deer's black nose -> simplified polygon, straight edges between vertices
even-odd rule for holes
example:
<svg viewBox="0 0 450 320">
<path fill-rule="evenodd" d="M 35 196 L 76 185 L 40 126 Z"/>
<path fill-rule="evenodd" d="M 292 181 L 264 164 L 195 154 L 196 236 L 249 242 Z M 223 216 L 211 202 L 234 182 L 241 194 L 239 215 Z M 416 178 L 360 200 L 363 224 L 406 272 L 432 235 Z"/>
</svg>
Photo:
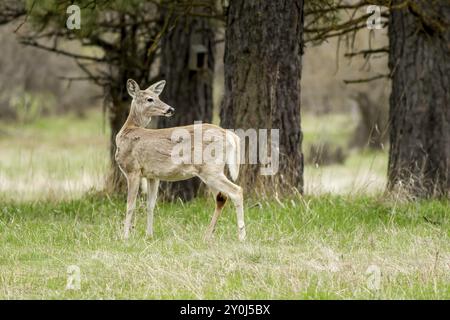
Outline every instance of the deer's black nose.
<svg viewBox="0 0 450 320">
<path fill-rule="evenodd" d="M 165 113 L 166 116 L 170 116 L 174 114 L 175 110 L 173 107 L 169 107 L 169 108 Z"/>
</svg>

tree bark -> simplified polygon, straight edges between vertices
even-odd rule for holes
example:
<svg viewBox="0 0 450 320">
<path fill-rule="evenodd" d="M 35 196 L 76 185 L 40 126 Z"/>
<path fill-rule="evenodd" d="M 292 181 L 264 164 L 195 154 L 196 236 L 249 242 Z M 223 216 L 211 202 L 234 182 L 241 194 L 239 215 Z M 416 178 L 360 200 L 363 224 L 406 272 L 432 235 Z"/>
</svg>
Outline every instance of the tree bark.
<svg viewBox="0 0 450 320">
<path fill-rule="evenodd" d="M 432 2 L 415 0 L 401 9 L 391 10 L 389 28 L 390 49 L 389 56 L 389 65 L 392 76 L 392 91 L 390 99 L 390 148 L 388 172 L 388 188 L 392 190 L 400 187 L 415 197 L 448 196 L 450 188 L 449 170 L 450 162 L 450 31 L 450 5 L 447 0 L 440 0 Z M 393 3 L 399 4 L 400 0 Z"/>
<path fill-rule="evenodd" d="M 117 164 L 115 159 L 116 147 L 115 137 L 118 133 L 127 119 L 130 107 L 130 102 L 125 93 L 112 89 L 109 93 L 111 101 L 107 101 L 110 105 L 108 109 L 109 111 L 110 137 L 110 157 L 111 167 L 110 176 L 108 177 L 107 188 L 108 192 L 117 193 L 121 193 L 126 191 L 126 181 L 124 176 Z"/>
<path fill-rule="evenodd" d="M 162 79 L 166 80 L 167 84 L 160 98 L 176 109 L 175 114 L 169 118 L 159 118 L 158 123 L 159 128 L 191 125 L 195 121 L 212 122 L 213 100 L 212 92 L 214 65 L 214 27 L 208 19 L 185 16 L 178 19 L 173 29 L 166 34 L 162 40 L 161 63 L 160 71 Z M 197 177 L 185 181 L 162 183 L 161 188 L 163 197 L 170 200 L 179 198 L 185 201 L 191 199 L 196 195 L 200 185 L 200 181 Z M 194 52 L 193 45 L 196 49 L 200 44 L 207 52 Z"/>
<path fill-rule="evenodd" d="M 269 191 L 295 187 L 301 193 L 303 188 L 303 156 L 301 150 L 302 134 L 300 124 L 300 86 L 303 46 L 303 0 L 270 1 L 250 0 L 230 0 L 227 14 L 224 64 L 225 70 L 225 86 L 224 99 L 221 110 L 221 123 L 223 127 L 237 129 L 279 129 L 279 170 L 277 174 L 268 178 L 261 177 L 259 165 L 241 165 L 240 183 L 248 190 Z"/>
</svg>

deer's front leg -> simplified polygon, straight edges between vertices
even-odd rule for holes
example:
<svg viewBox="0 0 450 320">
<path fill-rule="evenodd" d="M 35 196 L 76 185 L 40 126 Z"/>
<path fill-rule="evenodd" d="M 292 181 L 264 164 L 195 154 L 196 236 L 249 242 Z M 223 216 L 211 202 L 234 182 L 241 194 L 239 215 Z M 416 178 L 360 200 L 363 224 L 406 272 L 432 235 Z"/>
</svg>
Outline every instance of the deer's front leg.
<svg viewBox="0 0 450 320">
<path fill-rule="evenodd" d="M 147 206 L 148 213 L 147 224 L 147 235 L 150 237 L 154 236 L 153 235 L 153 225 L 154 209 L 156 202 L 159 184 L 159 180 L 155 179 L 148 179 L 147 182 L 147 193 L 148 191 L 147 198 L 148 201 Z"/>
<path fill-rule="evenodd" d="M 125 221 L 124 226 L 124 236 L 123 234 L 124 239 L 129 239 L 130 230 L 131 226 L 136 203 L 137 194 L 138 194 L 140 178 L 139 174 L 129 174 L 127 177 L 128 190 L 127 201 L 127 209 Z"/>
</svg>

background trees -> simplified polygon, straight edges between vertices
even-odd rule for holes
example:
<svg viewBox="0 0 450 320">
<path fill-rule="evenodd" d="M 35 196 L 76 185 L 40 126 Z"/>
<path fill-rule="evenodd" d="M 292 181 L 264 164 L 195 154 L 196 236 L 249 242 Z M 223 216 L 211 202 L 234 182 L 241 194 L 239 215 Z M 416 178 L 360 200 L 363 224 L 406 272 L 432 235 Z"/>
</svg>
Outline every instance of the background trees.
<svg viewBox="0 0 450 320">
<path fill-rule="evenodd" d="M 311 38 L 316 41 L 326 38 L 347 35 L 354 35 L 357 31 L 365 28 L 367 20 L 373 13 L 369 12 L 356 14 L 358 9 L 364 9 L 369 5 L 383 6 L 381 18 L 389 18 L 382 23 L 389 26 L 389 46 L 385 48 L 369 48 L 348 53 L 348 56 L 379 54 L 384 52 L 389 54 L 389 75 L 380 75 L 365 79 L 347 82 L 356 83 L 380 79 L 385 76 L 389 76 L 392 84 L 389 106 L 389 121 L 390 141 L 388 175 L 388 190 L 400 189 L 415 197 L 440 196 L 448 196 L 450 192 L 449 172 L 450 160 L 449 86 L 450 64 L 450 50 L 448 45 L 450 37 L 450 4 L 446 1 L 424 1 L 420 0 L 406 1 L 363 1 L 350 4 L 340 1 L 318 4 L 310 11 L 313 16 L 329 17 L 323 24 L 323 19 L 314 19 L 311 23 L 314 27 L 304 29 L 317 34 Z M 339 11 L 355 10 L 349 19 L 340 19 Z"/>
<path fill-rule="evenodd" d="M 389 183 L 389 189 L 400 188 L 415 196 L 448 196 L 450 192 L 450 30 L 450 3 L 446 1 L 412 1 L 402 6 L 402 1 L 393 1 L 399 8 L 390 12 L 389 37 L 390 42 L 389 63 L 392 79 L 392 91 L 390 103 L 390 126 Z"/>
<path fill-rule="evenodd" d="M 176 16 L 167 9 L 162 11 L 162 18 L 171 26 L 162 37 L 161 48 L 160 77 L 166 80 L 168 84 L 162 94 L 162 99 L 176 108 L 175 115 L 168 119 L 161 118 L 157 120 L 159 127 L 169 127 L 192 124 L 196 121 L 211 122 L 213 115 L 213 84 L 215 61 L 215 32 L 217 22 L 206 18 L 192 15 Z M 200 180 L 196 178 L 189 180 L 171 183 L 162 182 L 161 186 L 167 198 L 179 198 L 183 200 L 189 200 L 195 196 L 200 185 Z M 206 16 L 213 15 L 211 7 L 208 8 L 197 8 L 194 12 Z M 212 7 L 214 1 L 210 1 Z"/>
<path fill-rule="evenodd" d="M 56 3 L 52 1 L 32 2 L 27 4 L 23 1 L 13 4 L 8 3 L 2 20 L 15 19 L 26 14 L 34 27 L 20 30 L 20 38 L 24 44 L 71 57 L 86 75 L 82 77 L 67 77 L 68 80 L 88 80 L 103 88 L 105 108 L 107 110 L 110 129 L 110 146 L 111 172 L 108 185 L 113 192 L 123 189 L 124 179 L 114 160 L 115 148 L 115 137 L 127 117 L 129 108 L 129 98 L 124 85 L 129 77 L 135 79 L 143 86 L 161 78 L 156 65 L 161 64 L 161 71 L 172 80 L 174 87 L 172 94 L 164 94 L 175 105 L 184 98 L 181 108 L 188 103 L 192 103 L 193 116 L 204 115 L 200 119 L 210 120 L 212 112 L 210 74 L 214 61 L 212 50 L 213 29 L 208 29 L 208 23 L 198 19 L 187 20 L 187 16 L 196 10 L 201 14 L 206 15 L 204 10 L 213 15 L 214 6 L 212 1 L 206 1 L 199 5 L 186 1 L 126 1 L 122 0 L 106 1 L 81 1 L 76 4 L 81 8 L 82 26 L 79 30 L 68 30 L 65 26 L 67 17 L 66 10 L 73 1 L 60 1 Z M 188 68 L 190 47 L 196 40 L 201 44 L 205 43 L 209 54 L 209 64 L 193 79 L 193 73 L 181 74 Z M 182 185 L 187 189 L 184 194 L 176 185 L 173 190 L 178 197 L 190 198 L 199 184 L 190 182 Z M 85 47 L 83 53 L 77 53 L 63 48 L 66 41 L 75 41 Z M 190 34 L 197 38 L 184 42 L 184 48 L 180 42 L 180 47 L 170 46 L 170 41 L 177 41 Z M 169 38 L 164 43 L 164 61 L 160 64 L 161 38 L 167 34 Z M 197 91 L 197 95 L 191 95 L 189 101 L 185 100 L 187 89 Z M 185 123 L 188 119 L 175 118 L 174 125 Z M 182 50 L 184 59 L 173 60 Z M 175 29 L 179 21 L 181 25 Z M 180 88 L 184 89 L 184 96 Z M 191 114 L 184 112 L 184 116 Z"/>
<path fill-rule="evenodd" d="M 247 165 L 243 167 L 244 184 L 253 191 L 256 185 L 264 184 L 272 189 L 276 186 L 294 188 L 301 191 L 303 186 L 303 157 L 301 151 L 302 135 L 300 125 L 300 93 L 301 59 L 303 47 L 303 1 L 296 0 L 279 2 L 273 1 L 228 1 L 224 62 L 225 70 L 225 81 L 224 100 L 221 110 L 221 125 L 227 128 L 279 129 L 280 137 L 279 149 L 280 157 L 279 173 L 267 180 L 260 175 L 260 165 Z"/>
<path fill-rule="evenodd" d="M 328 45 L 324 40 L 337 39 L 337 51 L 343 43 L 348 58 L 366 58 L 365 68 L 373 63 L 372 57 L 389 56 L 389 71 L 379 63 L 363 78 L 344 79 L 346 83 L 361 86 L 363 92 L 349 95 L 341 86 L 327 87 L 318 104 L 322 113 L 340 107 L 330 98 L 332 94 L 344 96 L 338 104 L 348 104 L 348 97 L 356 101 L 363 119 L 356 133 L 353 145 L 383 148 L 386 134 L 383 103 L 386 93 L 371 81 L 392 81 L 389 118 L 390 142 L 388 186 L 391 190 L 401 186 L 414 196 L 446 195 L 449 191 L 448 167 L 449 163 L 448 76 L 449 72 L 449 4 L 445 1 L 385 1 L 379 0 L 342 1 L 285 1 L 279 4 L 249 0 L 224 2 L 224 13 L 217 1 L 164 0 L 132 1 L 115 0 L 79 1 L 83 17 L 81 30 L 65 29 L 66 9 L 72 1 L 4 1 L 0 3 L 0 25 L 16 19 L 18 25 L 16 33 L 24 44 L 70 57 L 85 75 L 69 74 L 63 76 L 67 81 L 88 80 L 103 88 L 110 129 L 110 156 L 115 153 L 114 138 L 128 114 L 129 100 L 123 85 L 127 78 L 134 78 L 144 85 L 164 77 L 171 83 L 162 97 L 179 110 L 174 118 L 160 121 L 159 126 L 187 124 L 195 120 L 211 121 L 215 112 L 212 105 L 212 85 L 214 65 L 219 60 L 214 53 L 217 31 L 225 27 L 224 94 L 219 119 L 223 126 L 233 128 L 280 128 L 280 174 L 271 178 L 260 177 L 258 165 L 243 167 L 244 184 L 252 187 L 260 185 L 294 188 L 301 191 L 303 187 L 302 131 L 300 124 L 300 80 L 303 46 Z M 376 47 L 372 36 L 383 31 L 371 30 L 366 47 L 357 46 L 358 31 L 367 30 L 367 21 L 374 13 L 366 11 L 369 5 L 381 5 L 381 27 L 389 26 L 389 45 L 383 42 Z M 198 187 L 198 182 L 193 181 L 166 187 L 169 197 L 192 198 Z M 114 190 L 120 190 L 122 176 L 112 160 L 111 184 Z M 319 85 L 333 79 L 332 72 L 318 63 Z M 303 90 L 303 105 L 311 105 L 311 92 Z M 310 78 L 302 85 L 311 88 Z M 0 97 L 0 102 L 7 104 L 8 99 Z"/>
<path fill-rule="evenodd" d="M 107 111 L 110 129 L 110 146 L 111 172 L 109 180 L 110 190 L 120 190 L 123 186 L 124 179 L 114 160 L 115 148 L 115 137 L 122 126 L 128 114 L 129 106 L 128 95 L 123 85 L 129 77 L 135 79 L 142 85 L 149 83 L 156 75 L 151 73 L 151 67 L 155 62 L 157 55 L 156 45 L 160 38 L 160 22 L 157 13 L 157 6 L 153 3 L 138 1 L 118 1 L 79 1 L 77 5 L 81 8 L 82 26 L 79 30 L 70 30 L 65 27 L 67 16 L 66 9 L 73 2 L 69 1 L 60 1 L 56 3 L 52 1 L 32 2 L 27 4 L 27 16 L 32 24 L 33 28 L 21 29 L 19 33 L 21 40 L 24 44 L 71 57 L 84 73 L 84 77 L 72 77 L 68 75 L 65 79 L 72 80 L 87 80 L 100 86 L 104 92 L 104 104 Z M 80 52 L 74 52 L 64 48 L 68 40 L 81 44 L 85 48 Z"/>
</svg>

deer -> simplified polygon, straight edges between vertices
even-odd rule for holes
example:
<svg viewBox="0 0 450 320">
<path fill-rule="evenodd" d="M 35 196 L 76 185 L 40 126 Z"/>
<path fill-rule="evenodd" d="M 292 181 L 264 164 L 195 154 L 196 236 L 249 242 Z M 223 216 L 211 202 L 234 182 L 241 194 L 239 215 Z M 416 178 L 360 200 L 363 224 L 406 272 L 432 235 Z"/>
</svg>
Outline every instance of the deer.
<svg viewBox="0 0 450 320">
<path fill-rule="evenodd" d="M 115 159 L 127 182 L 127 201 L 123 235 L 124 240 L 129 238 L 141 179 L 145 178 L 147 182 L 147 226 L 146 233 L 148 237 L 153 237 L 154 210 L 156 203 L 160 181 L 178 181 L 198 177 L 208 186 L 215 196 L 215 209 L 210 223 L 204 236 L 205 241 L 211 240 L 219 217 L 228 198 L 234 205 L 237 217 L 238 239 L 243 242 L 246 237 L 243 202 L 243 189 L 228 179 L 225 173 L 226 164 L 232 180 L 236 181 L 239 175 L 240 157 L 240 139 L 235 133 L 212 124 L 205 123 L 201 124 L 203 131 L 210 130 L 216 138 L 220 138 L 226 148 L 225 161 L 215 161 L 187 162 L 173 161 L 173 149 L 181 140 L 173 138 L 175 132 L 182 129 L 194 138 L 194 125 L 179 127 L 152 129 L 146 128 L 153 117 L 159 116 L 168 117 L 174 115 L 175 109 L 159 99 L 167 81 L 162 80 L 153 84 L 143 91 L 134 79 L 127 79 L 127 90 L 132 99 L 129 114 L 123 126 L 116 136 L 116 148 Z M 209 142 L 200 144 L 203 151 Z"/>
</svg>

